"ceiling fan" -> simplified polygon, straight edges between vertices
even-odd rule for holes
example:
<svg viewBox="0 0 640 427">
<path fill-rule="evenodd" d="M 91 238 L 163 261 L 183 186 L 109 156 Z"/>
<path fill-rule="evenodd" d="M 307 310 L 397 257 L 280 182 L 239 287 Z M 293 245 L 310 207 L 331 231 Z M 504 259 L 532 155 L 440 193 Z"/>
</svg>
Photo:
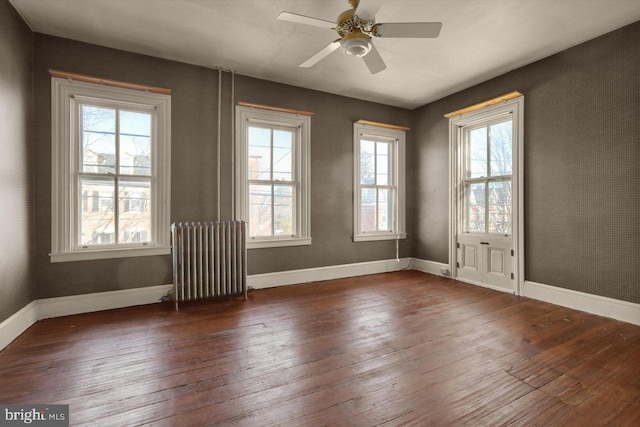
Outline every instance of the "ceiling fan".
<svg viewBox="0 0 640 427">
<path fill-rule="evenodd" d="M 351 8 L 340 14 L 336 22 L 332 22 L 289 12 L 281 12 L 277 18 L 281 20 L 335 30 L 341 36 L 304 62 L 299 66 L 307 68 L 314 65 L 336 50 L 341 47 L 345 54 L 357 57 L 362 57 L 370 72 L 374 74 L 386 69 L 386 65 L 373 43 L 372 37 L 399 38 L 437 38 L 443 24 L 438 22 L 384 23 L 375 23 L 375 17 L 378 7 L 376 0 L 365 0 L 362 5 L 359 0 L 348 0 Z"/>
</svg>

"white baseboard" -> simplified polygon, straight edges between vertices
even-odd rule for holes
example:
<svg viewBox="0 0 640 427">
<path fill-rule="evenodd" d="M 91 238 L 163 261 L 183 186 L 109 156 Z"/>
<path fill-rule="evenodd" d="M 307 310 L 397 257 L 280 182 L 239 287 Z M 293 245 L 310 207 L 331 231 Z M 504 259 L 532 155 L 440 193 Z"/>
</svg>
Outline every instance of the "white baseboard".
<svg viewBox="0 0 640 427">
<path fill-rule="evenodd" d="M 36 300 L 27 305 L 0 324 L 0 351 L 38 320 L 49 318 L 155 303 L 171 289 L 172 284 L 148 287 Z M 448 264 L 418 259 L 405 258 L 398 260 L 385 260 L 288 271 L 253 275 L 248 277 L 248 286 L 258 289 L 359 276 L 363 275 L 397 271 L 407 268 L 411 268 L 428 273 L 442 276 L 441 269 L 448 269 Z M 635 324 L 640 326 L 640 304 L 633 303 L 560 288 L 529 281 L 525 281 L 523 288 L 523 296 Z"/>
<path fill-rule="evenodd" d="M 38 306 L 36 301 L 33 301 L 5 320 L 0 325 L 0 351 L 3 349 L 33 324 L 38 320 Z"/>
<path fill-rule="evenodd" d="M 60 297 L 43 299 L 33 301 L 0 324 L 0 351 L 38 320 L 49 318 L 155 303 L 168 293 L 173 285 L 161 285 L 148 287 Z M 401 270 L 409 266 L 410 258 L 405 258 L 398 260 L 388 260 L 359 263 L 254 275 L 248 277 L 248 285 L 256 289 L 334 279 Z"/>
<path fill-rule="evenodd" d="M 48 318 L 106 310 L 155 303 L 160 301 L 161 297 L 167 294 L 174 285 L 161 285 L 149 287 L 138 288 L 104 292 L 43 299 L 35 301 L 38 306 L 38 320 Z"/>
<path fill-rule="evenodd" d="M 92 312 L 154 303 L 159 301 L 162 296 L 166 295 L 173 285 L 156 286 L 88 294 L 34 300 L 0 324 L 0 351 L 32 325 L 39 320 L 47 318 Z"/>
<path fill-rule="evenodd" d="M 252 275 L 247 278 L 248 286 L 259 289 L 328 280 L 359 276 L 363 275 L 397 271 L 408 268 L 410 264 L 410 258 L 403 258 L 398 260 L 395 259 L 330 266 L 306 269 Z"/>
<path fill-rule="evenodd" d="M 638 325 L 640 325 L 640 304 L 633 303 L 567 289 L 552 286 L 529 281 L 525 281 L 523 289 L 523 296 L 578 310 L 619 320 Z"/>
<path fill-rule="evenodd" d="M 436 262 L 413 258 L 411 261 L 411 268 L 420 271 L 428 273 L 445 277 L 450 277 L 450 272 L 446 276 L 442 274 L 442 270 L 449 270 L 449 265 L 444 263 Z"/>
</svg>

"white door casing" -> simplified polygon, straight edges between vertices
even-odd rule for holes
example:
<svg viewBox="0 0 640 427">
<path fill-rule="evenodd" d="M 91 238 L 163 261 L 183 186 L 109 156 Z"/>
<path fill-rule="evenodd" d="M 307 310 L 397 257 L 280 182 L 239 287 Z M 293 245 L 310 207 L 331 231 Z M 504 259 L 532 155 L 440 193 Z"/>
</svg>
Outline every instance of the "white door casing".
<svg viewBox="0 0 640 427">
<path fill-rule="evenodd" d="M 452 278 L 503 291 L 520 294 L 524 282 L 523 171 L 523 117 L 524 97 L 520 96 L 514 99 L 450 118 L 450 173 L 449 184 L 450 194 L 449 217 L 449 259 Z M 494 122 L 504 120 L 505 116 L 512 120 L 512 156 L 511 195 L 511 234 L 480 232 L 464 232 L 463 215 L 465 191 L 465 184 L 462 180 L 462 175 L 465 170 L 465 133 L 467 129 Z"/>
</svg>

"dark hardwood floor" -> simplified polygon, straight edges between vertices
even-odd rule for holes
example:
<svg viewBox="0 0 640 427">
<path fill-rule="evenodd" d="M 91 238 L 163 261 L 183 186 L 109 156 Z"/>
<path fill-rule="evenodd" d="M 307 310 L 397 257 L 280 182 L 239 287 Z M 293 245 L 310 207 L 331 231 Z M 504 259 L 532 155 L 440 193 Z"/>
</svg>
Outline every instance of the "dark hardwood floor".
<svg viewBox="0 0 640 427">
<path fill-rule="evenodd" d="M 232 300 L 185 304 L 178 314 L 166 303 L 39 321 L 0 354 L 0 404 L 70 404 L 71 425 L 131 426 L 136 425 L 199 426 L 218 424 L 257 426 L 381 425 L 458 426 L 540 425 L 547 426 L 640 426 L 640 327 L 533 300 L 501 293 L 415 271 L 407 271 L 254 291 L 248 301 Z"/>
</svg>

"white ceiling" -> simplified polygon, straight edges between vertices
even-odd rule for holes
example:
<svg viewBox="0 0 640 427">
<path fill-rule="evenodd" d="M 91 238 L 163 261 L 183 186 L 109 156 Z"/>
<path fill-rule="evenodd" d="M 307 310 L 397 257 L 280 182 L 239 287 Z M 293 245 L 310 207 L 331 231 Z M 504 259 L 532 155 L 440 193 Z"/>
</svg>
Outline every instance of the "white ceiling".
<svg viewBox="0 0 640 427">
<path fill-rule="evenodd" d="M 374 42 L 387 65 L 387 69 L 375 75 L 370 74 L 362 60 L 346 56 L 339 50 L 313 67 L 306 70 L 297 66 L 338 37 L 330 30 L 276 20 L 282 10 L 333 21 L 349 6 L 345 0 L 10 0 L 33 31 L 119 49 L 215 68 L 233 69 L 240 74 L 412 109 L 433 101 L 636 21 L 640 20 L 640 0 L 382 0 L 376 22 L 440 21 L 444 24 L 438 39 L 390 39 L 376 38 Z"/>
</svg>

